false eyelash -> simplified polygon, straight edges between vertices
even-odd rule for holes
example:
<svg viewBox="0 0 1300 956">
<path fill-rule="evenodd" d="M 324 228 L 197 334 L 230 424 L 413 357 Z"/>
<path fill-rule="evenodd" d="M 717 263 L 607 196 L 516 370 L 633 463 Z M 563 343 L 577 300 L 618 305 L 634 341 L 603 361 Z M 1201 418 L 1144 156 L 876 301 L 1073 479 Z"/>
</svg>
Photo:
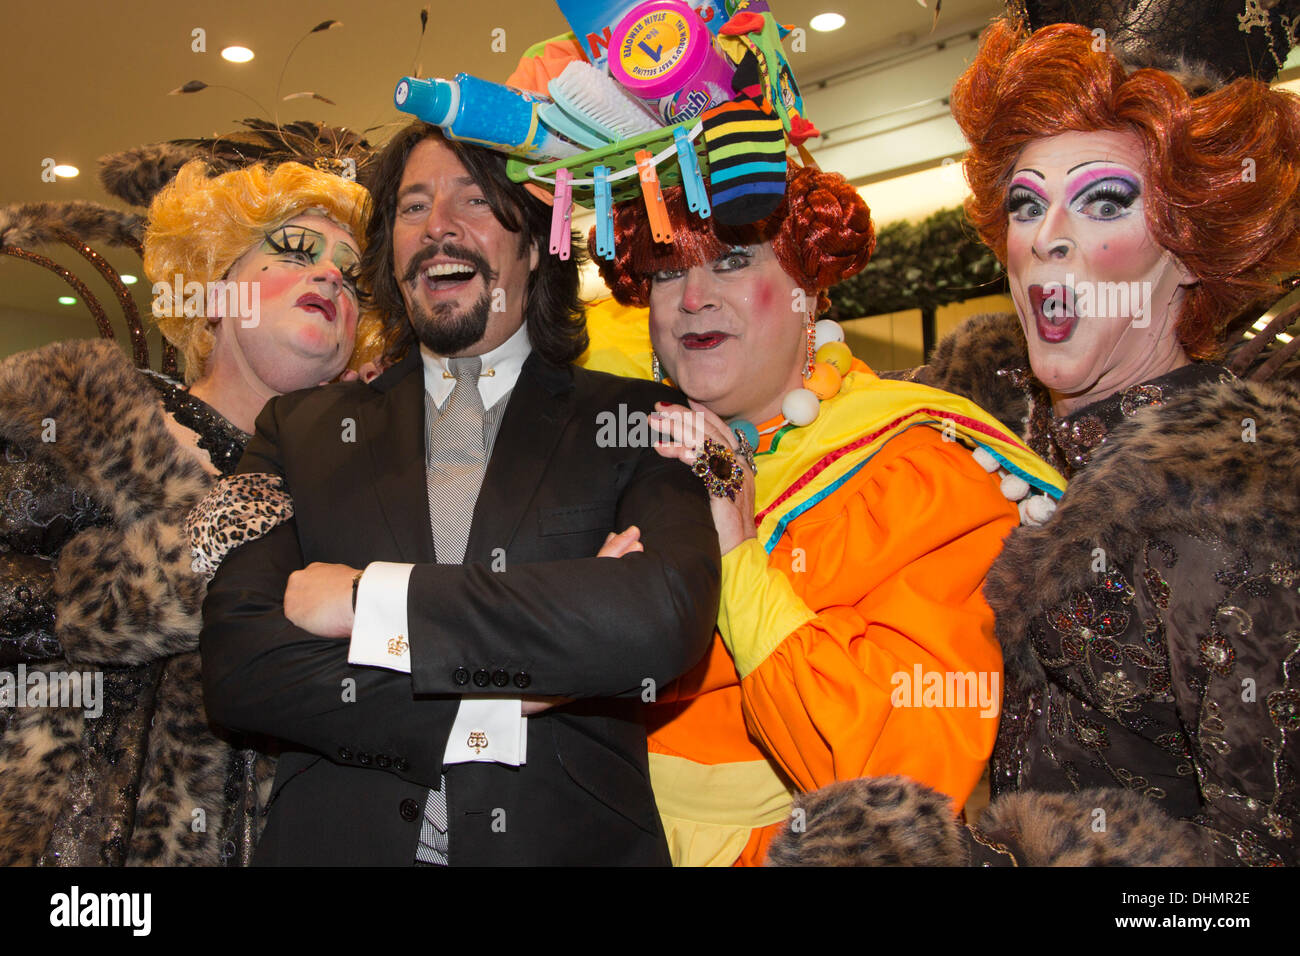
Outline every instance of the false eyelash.
<svg viewBox="0 0 1300 956">
<path fill-rule="evenodd" d="M 1097 199 L 1105 199 L 1117 202 L 1127 207 L 1141 195 L 1141 189 L 1135 184 L 1130 184 L 1125 180 L 1113 178 L 1100 181 L 1084 191 L 1077 199 L 1087 202 L 1091 202 Z"/>
<path fill-rule="evenodd" d="M 1088 204 L 1100 200 L 1111 201 L 1124 208 L 1129 208 L 1138 197 L 1138 193 L 1118 187 L 1108 186 L 1102 186 L 1086 193 L 1081 199 Z"/>
<path fill-rule="evenodd" d="M 344 272 L 342 276 L 344 282 L 347 286 L 360 301 L 369 298 L 360 288 L 360 272 Z"/>
<path fill-rule="evenodd" d="M 276 254 L 281 254 L 291 252 L 311 253 L 315 247 L 314 240 L 309 247 L 307 241 L 309 237 L 307 231 L 299 231 L 295 234 L 285 227 L 272 234 L 267 234 L 267 240 Z M 277 241 L 277 236 L 284 237 L 284 242 Z M 296 238 L 297 244 L 292 244 Z"/>
<path fill-rule="evenodd" d="M 1043 199 L 1035 192 L 1024 187 L 1013 187 L 1008 194 L 1006 202 L 1006 210 L 1008 213 L 1013 212 L 1029 200 L 1041 204 L 1045 204 Z"/>
</svg>

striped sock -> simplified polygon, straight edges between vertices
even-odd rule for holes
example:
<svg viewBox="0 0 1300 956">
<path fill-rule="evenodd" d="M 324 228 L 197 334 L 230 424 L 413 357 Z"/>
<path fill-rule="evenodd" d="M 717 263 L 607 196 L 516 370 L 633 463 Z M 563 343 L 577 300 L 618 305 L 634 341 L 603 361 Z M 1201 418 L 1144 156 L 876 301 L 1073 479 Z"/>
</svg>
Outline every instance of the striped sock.
<svg viewBox="0 0 1300 956">
<path fill-rule="evenodd" d="M 776 210 L 784 196 L 786 181 L 786 141 L 782 122 L 770 106 L 742 96 L 705 112 L 702 117 L 709 169 L 709 191 L 715 220 L 728 225 L 744 225 L 762 220 Z"/>
</svg>

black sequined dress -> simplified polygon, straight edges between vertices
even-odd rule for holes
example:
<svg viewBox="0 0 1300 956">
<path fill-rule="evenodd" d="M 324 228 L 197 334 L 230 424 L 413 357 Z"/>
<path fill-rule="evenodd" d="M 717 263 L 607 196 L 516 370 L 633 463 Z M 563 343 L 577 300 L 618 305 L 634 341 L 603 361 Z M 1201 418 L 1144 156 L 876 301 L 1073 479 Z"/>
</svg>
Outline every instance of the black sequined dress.
<svg viewBox="0 0 1300 956">
<path fill-rule="evenodd" d="M 1207 863 L 1269 865 L 1300 863 L 1300 788 L 1300 509 L 1297 505 L 1296 443 L 1300 436 L 1300 398 L 1293 389 L 1242 383 L 1218 366 L 1193 364 L 1056 420 L 1043 393 L 1031 394 L 1028 442 L 1071 480 L 1059 509 L 1043 528 L 1017 530 L 991 571 L 987 592 L 1006 655 L 1007 693 L 991 770 L 992 791 L 1077 791 L 1093 787 L 1119 787 L 1144 794 L 1172 816 L 1196 823 L 1204 833 Z"/>
</svg>

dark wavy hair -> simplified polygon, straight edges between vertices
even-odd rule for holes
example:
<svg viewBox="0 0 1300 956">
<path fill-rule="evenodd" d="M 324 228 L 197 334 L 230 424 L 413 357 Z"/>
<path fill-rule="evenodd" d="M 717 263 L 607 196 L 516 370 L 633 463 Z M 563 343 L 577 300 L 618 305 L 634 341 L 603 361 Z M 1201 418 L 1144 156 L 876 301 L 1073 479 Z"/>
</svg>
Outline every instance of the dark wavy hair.
<svg viewBox="0 0 1300 956">
<path fill-rule="evenodd" d="M 1277 290 L 1279 277 L 1300 268 L 1300 99 L 1255 80 L 1240 79 L 1205 95 L 1192 97 L 1172 74 L 1156 69 L 1128 70 L 1113 54 L 1096 48 L 1092 31 L 1070 23 L 1046 26 L 1030 36 L 1017 24 L 1001 19 L 986 30 L 974 62 L 954 85 L 951 112 L 971 145 L 964 167 L 973 193 L 965 208 L 981 237 L 1005 264 L 1008 231 L 1007 190 L 1016 159 L 1028 143 L 1069 131 L 1127 131 L 1136 135 L 1145 153 L 1147 187 L 1146 222 L 1156 242 L 1176 256 L 1199 280 L 1187 293 L 1176 329 L 1181 346 L 1195 360 L 1216 354 L 1226 323 L 1263 293 Z"/>
<path fill-rule="evenodd" d="M 781 268 L 817 303 L 814 311 L 820 315 L 830 304 L 825 290 L 864 268 L 875 246 L 875 233 L 868 206 L 842 175 L 790 164 L 787 168 L 787 191 L 779 207 L 763 221 L 745 226 L 723 226 L 712 218 L 703 220 L 688 211 L 681 186 L 671 187 L 663 192 L 674 234 L 673 243 L 662 244 L 654 241 L 644 205 L 638 200 L 619 203 L 614 212 L 615 259 L 595 259 L 602 276 L 618 303 L 643 307 L 648 304 L 652 275 L 659 270 L 686 268 L 707 263 L 724 255 L 731 246 L 770 242 Z"/>
<path fill-rule="evenodd" d="M 365 182 L 372 195 L 372 212 L 367 227 L 362 271 L 371 289 L 374 308 L 401 323 L 403 333 L 390 344 L 384 358 L 392 363 L 414 342 L 414 333 L 394 271 L 392 238 L 401 179 L 410 154 L 423 140 L 434 139 L 449 147 L 482 191 L 501 227 L 520 236 L 520 252 L 525 255 L 531 245 L 539 249 L 539 266 L 529 274 L 523 315 L 532 347 L 545 359 L 557 365 L 572 363 L 588 346 L 584 308 L 579 297 L 582 245 L 575 239 L 572 258 L 564 261 L 548 253 L 551 208 L 507 177 L 504 156 L 492 150 L 446 138 L 437 126 L 415 121 L 392 138 L 369 170 Z"/>
</svg>

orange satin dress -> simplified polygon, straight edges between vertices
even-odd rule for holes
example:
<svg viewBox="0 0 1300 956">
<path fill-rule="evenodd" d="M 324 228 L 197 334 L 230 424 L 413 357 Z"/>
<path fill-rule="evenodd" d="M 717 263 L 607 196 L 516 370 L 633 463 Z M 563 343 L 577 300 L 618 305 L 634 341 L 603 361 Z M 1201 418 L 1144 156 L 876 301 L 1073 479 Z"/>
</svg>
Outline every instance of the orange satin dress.
<svg viewBox="0 0 1300 956">
<path fill-rule="evenodd" d="M 950 796 L 959 810 L 982 775 L 996 736 L 998 717 L 981 706 L 894 706 L 901 674 L 967 672 L 986 675 L 1000 705 L 1001 650 L 993 634 L 993 616 L 981 593 L 987 571 L 1018 519 L 1017 510 L 962 443 L 945 439 L 937 427 L 910 427 L 889 439 L 860 470 L 787 525 L 769 555 L 758 540 L 748 540 L 725 555 L 719 630 L 705 659 L 664 691 L 647 711 L 652 776 L 674 859 L 678 864 L 759 865 L 771 840 L 789 820 L 792 792 L 812 790 L 838 780 L 889 774 L 904 774 Z M 767 464 L 759 457 L 759 481 Z"/>
</svg>

